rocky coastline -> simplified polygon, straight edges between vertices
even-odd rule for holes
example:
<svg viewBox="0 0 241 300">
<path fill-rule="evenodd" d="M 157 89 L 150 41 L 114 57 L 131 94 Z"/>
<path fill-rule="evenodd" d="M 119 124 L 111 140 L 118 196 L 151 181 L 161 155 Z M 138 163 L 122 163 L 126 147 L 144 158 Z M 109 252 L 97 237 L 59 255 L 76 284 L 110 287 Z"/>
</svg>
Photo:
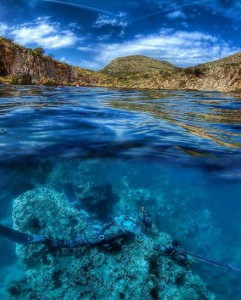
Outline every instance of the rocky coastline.
<svg viewBox="0 0 241 300">
<path fill-rule="evenodd" d="M 0 83 L 5 84 L 15 84 L 26 85 L 30 84 L 41 85 L 54 85 L 93 86 L 117 88 L 142 89 L 192 90 L 203 91 L 236 92 L 241 92 L 241 53 L 237 53 L 228 57 L 212 62 L 186 68 L 180 68 L 164 61 L 160 61 L 140 55 L 136 55 L 118 58 L 115 59 L 103 69 L 97 72 L 69 65 L 58 61 L 49 55 L 45 55 L 42 48 L 30 49 L 25 48 L 14 43 L 8 39 L 0 37 Z"/>
</svg>

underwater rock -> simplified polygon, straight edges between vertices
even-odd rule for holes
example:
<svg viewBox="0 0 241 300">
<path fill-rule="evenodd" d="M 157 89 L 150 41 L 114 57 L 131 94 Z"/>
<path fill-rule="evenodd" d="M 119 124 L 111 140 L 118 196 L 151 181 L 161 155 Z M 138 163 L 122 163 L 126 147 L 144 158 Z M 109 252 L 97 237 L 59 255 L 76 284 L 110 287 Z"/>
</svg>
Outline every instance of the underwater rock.
<svg viewBox="0 0 241 300">
<path fill-rule="evenodd" d="M 117 214 L 134 214 L 139 213 L 143 205 L 150 213 L 154 223 L 162 230 L 171 234 L 174 238 L 185 242 L 186 247 L 201 253 L 208 255 L 209 251 L 213 251 L 211 240 L 215 243 L 215 239 L 220 239 L 220 233 L 212 215 L 207 208 L 205 202 L 202 198 L 204 193 L 201 186 L 199 189 L 192 183 L 184 186 L 169 173 L 158 170 L 150 174 L 148 164 L 140 167 L 130 162 L 112 162 L 108 160 L 94 159 L 90 159 L 85 161 L 77 159 L 58 162 L 54 167 L 50 173 L 47 180 L 48 187 L 64 194 L 68 200 L 72 202 L 72 198 L 78 200 L 78 207 L 87 210 L 90 215 L 99 219 L 104 220 L 112 218 Z M 66 187 L 72 187 L 72 194 Z M 194 198 L 196 205 L 192 204 Z M 205 194 L 205 198 L 211 196 Z"/>
<path fill-rule="evenodd" d="M 18 282 L 17 296 L 12 294 L 10 299 L 108 299 L 168 299 L 183 300 L 214 299 L 213 295 L 207 291 L 205 285 L 199 277 L 193 274 L 187 267 L 179 265 L 168 258 L 161 255 L 155 249 L 155 245 L 161 242 L 165 244 L 171 241 L 170 235 L 152 230 L 146 240 L 128 239 L 110 250 L 98 247 L 87 247 L 72 249 L 60 249 L 52 252 L 44 245 L 17 246 L 17 254 L 25 270 L 26 277 L 22 284 Z M 39 188 L 20 195 L 13 203 L 13 220 L 15 229 L 29 233 L 40 234 L 53 238 L 69 238 L 74 232 L 81 231 L 86 224 L 87 216 L 84 211 L 73 209 L 63 194 L 45 188 Z"/>
<path fill-rule="evenodd" d="M 64 194 L 67 200 L 75 206 L 87 210 L 91 217 L 97 218 L 98 220 L 105 221 L 113 217 L 113 211 L 114 205 L 119 199 L 119 198 L 113 189 L 113 185 L 109 181 L 103 174 L 108 174 L 108 164 L 96 159 L 83 162 L 73 159 L 74 160 L 59 163 L 55 165 L 47 180 L 48 184 L 48 187 Z M 95 181 L 93 177 L 97 178 Z M 97 174 L 100 174 L 98 178 Z"/>
<path fill-rule="evenodd" d="M 108 183 L 99 186 L 95 185 L 94 185 L 90 187 L 86 190 L 87 189 L 83 189 L 82 193 L 80 193 L 78 198 L 79 202 L 79 206 L 83 208 L 85 210 L 90 211 L 92 216 L 102 221 L 106 221 L 109 216 L 113 214 L 113 203 L 115 203 L 118 198 L 117 196 L 113 194 L 112 185 Z"/>
</svg>

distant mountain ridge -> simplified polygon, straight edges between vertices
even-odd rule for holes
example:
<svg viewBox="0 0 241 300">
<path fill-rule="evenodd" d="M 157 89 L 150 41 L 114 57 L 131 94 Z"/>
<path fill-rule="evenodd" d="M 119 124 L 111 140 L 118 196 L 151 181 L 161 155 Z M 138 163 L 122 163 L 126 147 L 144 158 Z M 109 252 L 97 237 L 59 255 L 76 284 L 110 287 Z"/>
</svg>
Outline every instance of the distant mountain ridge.
<svg viewBox="0 0 241 300">
<path fill-rule="evenodd" d="M 40 52 L 42 48 L 30 49 L 20 46 L 5 38 L 0 37 L 0 83 L 23 84 L 64 85 L 93 86 L 144 89 L 192 90 L 205 91 L 219 91 L 224 92 L 241 91 L 241 53 L 237 53 L 228 57 L 218 60 L 186 68 L 179 68 L 166 61 L 160 61 L 141 55 L 135 55 L 117 58 L 110 62 L 108 65 L 98 72 L 73 66 L 60 62 Z"/>
</svg>

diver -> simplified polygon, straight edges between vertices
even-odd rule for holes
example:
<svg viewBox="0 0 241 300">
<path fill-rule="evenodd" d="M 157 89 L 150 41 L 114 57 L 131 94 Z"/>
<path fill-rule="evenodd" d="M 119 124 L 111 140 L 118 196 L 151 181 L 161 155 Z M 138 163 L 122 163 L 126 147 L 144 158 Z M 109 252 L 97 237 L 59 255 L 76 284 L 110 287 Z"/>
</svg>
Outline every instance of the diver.
<svg viewBox="0 0 241 300">
<path fill-rule="evenodd" d="M 107 223 L 102 223 L 97 220 L 94 220 L 89 217 L 85 227 L 81 232 L 75 233 L 71 239 L 50 239 L 41 235 L 34 235 L 26 234 L 16 230 L 12 229 L 0 224 L 0 235 L 12 241 L 17 243 L 26 245 L 31 244 L 35 244 L 40 243 L 45 244 L 52 248 L 74 248 L 92 245 L 93 246 L 97 245 L 108 246 L 117 240 L 128 236 L 133 235 L 139 239 L 144 239 L 146 230 L 152 226 L 152 220 L 148 212 L 145 211 L 144 207 L 142 207 L 142 212 L 141 217 L 137 219 L 132 217 L 128 215 L 123 215 L 114 218 L 111 222 Z"/>
<path fill-rule="evenodd" d="M 134 218 L 128 215 L 123 215 L 114 218 L 111 222 L 103 224 L 97 220 L 92 220 L 90 217 L 85 227 L 81 232 L 75 233 L 73 237 L 69 239 L 51 239 L 41 235 L 30 235 L 10 228 L 0 224 L 0 236 L 4 237 L 16 243 L 24 245 L 35 244 L 44 244 L 53 249 L 57 249 L 66 248 L 71 249 L 86 246 L 101 246 L 108 247 L 115 243 L 117 240 L 133 235 L 140 240 L 147 238 L 146 233 L 147 230 L 152 227 L 152 219 L 149 213 L 142 206 L 142 215 L 138 218 Z M 187 266 L 188 256 L 200 261 L 228 270 L 234 271 L 241 274 L 241 269 L 232 266 L 228 264 L 225 264 L 214 259 L 181 249 L 179 241 L 175 240 L 169 245 L 158 244 L 155 248 L 158 252 L 173 259 L 179 263 Z"/>
</svg>

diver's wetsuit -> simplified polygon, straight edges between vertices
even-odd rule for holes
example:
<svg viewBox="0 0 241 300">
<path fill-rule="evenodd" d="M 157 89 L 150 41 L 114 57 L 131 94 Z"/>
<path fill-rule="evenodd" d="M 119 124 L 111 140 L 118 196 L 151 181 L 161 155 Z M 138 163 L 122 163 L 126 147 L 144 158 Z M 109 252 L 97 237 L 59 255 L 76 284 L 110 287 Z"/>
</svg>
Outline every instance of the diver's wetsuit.
<svg viewBox="0 0 241 300">
<path fill-rule="evenodd" d="M 103 224 L 96 220 L 88 222 L 84 230 L 79 233 L 76 233 L 71 239 L 67 240 L 58 240 L 60 239 L 52 240 L 48 240 L 48 242 L 51 246 L 59 248 L 73 248 L 85 246 L 90 245 L 99 245 L 97 244 L 107 245 L 112 242 L 118 239 L 128 235 L 132 234 L 141 239 L 145 238 L 144 231 L 145 227 L 143 222 L 141 222 L 130 216 L 122 215 L 114 218 L 112 222 Z"/>
<path fill-rule="evenodd" d="M 24 233 L 10 228 L 0 224 L 0 235 L 12 241 L 22 245 L 37 244 L 44 244 L 50 247 L 50 249 L 58 249 L 65 248 L 69 249 L 87 246 L 95 246 L 99 245 L 104 246 L 112 246 L 112 243 L 119 239 L 132 235 L 141 240 L 147 238 L 145 235 L 146 229 L 152 227 L 152 220 L 149 214 L 142 207 L 142 216 L 139 218 L 134 218 L 128 215 L 123 215 L 114 218 L 111 222 L 103 224 L 97 220 L 94 220 L 88 217 L 85 228 L 80 232 L 74 234 L 72 238 L 68 239 L 51 239 L 41 235 L 33 235 Z M 179 246 L 179 241 L 173 241 L 171 245 L 166 246 L 160 243 L 154 247 L 156 250 L 170 257 L 185 266 L 187 262 L 187 255 L 190 255 L 195 258 L 227 269 L 236 271 L 241 273 L 241 270 L 240 270 L 229 265 L 228 266 L 214 260 L 183 250 L 177 249 Z"/>
<path fill-rule="evenodd" d="M 99 245 L 108 245 L 120 238 L 128 236 L 132 234 L 140 239 L 144 239 L 146 229 L 152 227 L 152 221 L 148 213 L 142 207 L 142 216 L 139 220 L 127 215 L 124 215 L 114 218 L 112 222 L 103 224 L 98 221 L 89 219 L 85 227 L 81 232 L 77 233 L 70 239 L 50 239 L 40 235 L 32 235 L 23 233 L 0 224 L 0 235 L 16 243 L 25 245 L 32 244 L 39 244 L 37 243 L 45 244 L 56 249 L 65 248 L 69 249 L 92 245 L 92 246 Z M 170 257 L 183 265 L 186 265 L 188 261 L 186 256 L 190 256 L 197 260 L 204 262 L 229 270 L 237 272 L 241 275 L 241 269 L 232 266 L 204 256 L 181 249 L 178 249 L 180 243 L 174 240 L 170 245 L 166 246 L 160 243 L 154 248 L 165 255 Z"/>
<path fill-rule="evenodd" d="M 80 232 L 74 234 L 72 238 L 68 239 L 52 239 L 39 235 L 31 235 L 12 229 L 0 224 L 0 235 L 16 243 L 25 245 L 32 244 L 45 244 L 53 249 L 58 249 L 65 248 L 69 249 L 87 246 L 95 246 L 99 245 L 104 246 L 111 246 L 112 243 L 119 239 L 132 235 L 141 240 L 146 239 L 145 233 L 147 228 L 152 227 L 152 220 L 149 214 L 142 207 L 142 216 L 139 218 L 134 218 L 128 215 L 123 215 L 114 218 L 111 222 L 103 224 L 97 220 L 89 218 L 84 229 Z M 177 253 L 173 247 L 166 247 L 163 245 L 158 245 L 157 250 L 175 259 L 175 253 Z"/>
<path fill-rule="evenodd" d="M 17 243 L 22 244 L 30 244 L 43 243 L 55 248 L 74 248 L 91 245 L 100 245 L 98 244 L 106 245 L 118 239 L 132 234 L 141 239 L 146 238 L 144 233 L 146 228 L 151 226 L 152 221 L 149 215 L 144 211 L 141 219 L 139 220 L 127 215 L 123 215 L 114 218 L 112 222 L 103 224 L 96 220 L 91 220 L 91 219 L 87 222 L 86 226 L 81 232 L 77 233 L 70 239 L 56 239 L 52 240 L 40 235 L 32 235 L 26 234 L 16 230 L 11 229 L 0 224 L 0 236 L 3 236 Z"/>
</svg>

